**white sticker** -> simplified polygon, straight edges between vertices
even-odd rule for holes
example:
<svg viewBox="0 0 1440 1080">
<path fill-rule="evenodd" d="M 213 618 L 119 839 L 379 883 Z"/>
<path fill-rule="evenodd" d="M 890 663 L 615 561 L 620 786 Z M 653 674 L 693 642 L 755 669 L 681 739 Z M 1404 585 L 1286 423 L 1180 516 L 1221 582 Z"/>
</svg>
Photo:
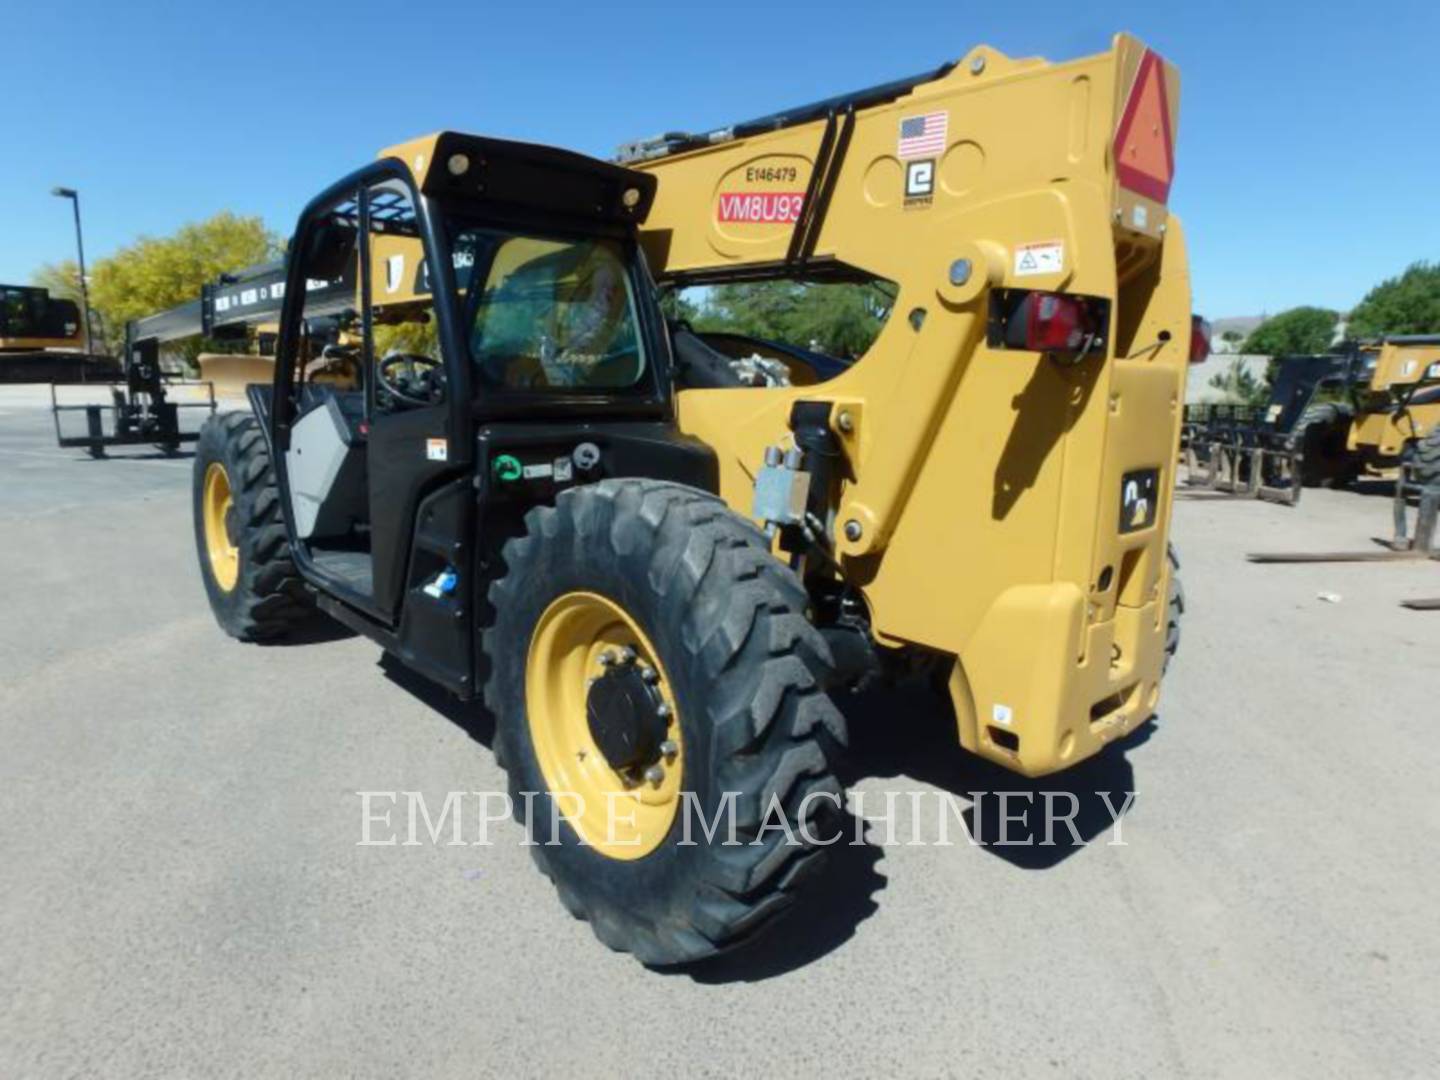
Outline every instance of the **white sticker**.
<svg viewBox="0 0 1440 1080">
<path fill-rule="evenodd" d="M 1014 275 L 1018 277 L 1042 274 L 1062 273 L 1064 257 L 1063 243 L 1058 241 L 1022 245 L 1016 248 L 1014 264 Z"/>
<path fill-rule="evenodd" d="M 385 265 L 385 287 L 387 294 L 392 294 L 398 291 L 403 281 L 405 257 L 403 253 L 388 256 Z"/>
<path fill-rule="evenodd" d="M 1277 420 L 1283 410 L 1283 404 L 1272 404 L 1267 411 L 1267 421 L 1273 422 Z"/>
<path fill-rule="evenodd" d="M 555 459 L 553 466 L 553 477 L 556 482 L 568 482 L 572 479 L 573 473 L 573 462 L 568 456 Z"/>
<path fill-rule="evenodd" d="M 1133 209 L 1132 216 L 1133 226 L 1137 229 L 1145 229 L 1148 223 L 1148 211 L 1145 206 L 1136 204 Z"/>
<path fill-rule="evenodd" d="M 1010 706 L 996 703 L 992 708 L 992 719 L 994 723 L 1007 727 L 1011 726 L 1013 718 L 1013 713 Z"/>
<path fill-rule="evenodd" d="M 1418 362 L 1415 358 L 1411 357 L 1403 360 L 1402 364 L 1401 375 L 1402 378 L 1407 378 L 1417 369 Z"/>
<path fill-rule="evenodd" d="M 448 441 L 443 438 L 428 438 L 426 442 L 426 455 L 428 461 L 448 461 Z"/>
<path fill-rule="evenodd" d="M 526 479 L 535 479 L 539 478 L 550 477 L 553 472 L 553 466 L 549 463 L 537 463 L 523 466 L 522 476 Z"/>
</svg>

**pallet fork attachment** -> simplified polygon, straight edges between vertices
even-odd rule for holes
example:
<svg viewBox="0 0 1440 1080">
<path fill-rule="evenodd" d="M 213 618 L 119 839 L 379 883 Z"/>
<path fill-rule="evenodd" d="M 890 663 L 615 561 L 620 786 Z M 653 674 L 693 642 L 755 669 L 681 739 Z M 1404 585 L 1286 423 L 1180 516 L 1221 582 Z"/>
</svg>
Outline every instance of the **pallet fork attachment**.
<svg viewBox="0 0 1440 1080">
<path fill-rule="evenodd" d="M 1250 562 L 1265 564 L 1349 562 L 1409 562 L 1440 559 L 1440 548 L 1437 544 L 1437 519 L 1440 515 L 1440 484 L 1423 485 L 1417 480 L 1415 467 L 1405 463 L 1396 482 L 1393 503 L 1394 534 L 1390 540 L 1376 539 L 1378 549 L 1334 552 L 1288 552 L 1250 553 L 1247 557 Z M 1440 599 L 1403 600 L 1401 606 L 1416 610 L 1440 610 Z M 1411 528 L 1409 501 L 1412 496 L 1416 499 L 1415 521 Z"/>
<path fill-rule="evenodd" d="M 182 443 L 194 442 L 199 430 L 182 430 L 179 419 L 181 409 L 206 409 L 212 415 L 216 410 L 213 384 L 165 377 L 158 362 L 159 343 L 152 338 L 127 345 L 124 379 L 109 382 L 111 403 L 61 404 L 55 383 L 51 382 L 51 404 L 58 445 L 63 448 L 84 448 L 95 458 L 103 457 L 107 446 L 154 445 L 173 453 Z M 62 423 L 62 413 L 85 413 L 86 430 L 84 435 L 65 435 Z M 170 391 L 187 387 L 203 389 L 203 400 L 177 402 L 169 399 Z"/>
<path fill-rule="evenodd" d="M 1301 475 L 1303 453 L 1296 441 L 1285 433 L 1268 430 L 1258 417 L 1259 410 L 1240 406 L 1216 405 L 1187 405 L 1181 443 L 1181 461 L 1184 467 L 1184 484 L 1234 496 L 1268 500 L 1291 506 L 1298 504 L 1302 492 Z"/>
</svg>

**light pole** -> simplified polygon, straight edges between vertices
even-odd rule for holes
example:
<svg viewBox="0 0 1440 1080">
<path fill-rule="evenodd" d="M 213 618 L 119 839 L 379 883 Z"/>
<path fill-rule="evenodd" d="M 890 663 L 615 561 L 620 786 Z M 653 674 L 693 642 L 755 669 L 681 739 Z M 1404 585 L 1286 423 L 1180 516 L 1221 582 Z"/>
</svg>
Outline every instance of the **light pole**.
<svg viewBox="0 0 1440 1080">
<path fill-rule="evenodd" d="M 85 337 L 86 354 L 90 356 L 94 355 L 91 333 L 90 308 L 88 294 L 78 191 L 74 189 L 59 186 L 52 188 L 51 194 L 57 197 L 70 199 L 73 205 L 82 300 L 82 315 Z"/>
</svg>

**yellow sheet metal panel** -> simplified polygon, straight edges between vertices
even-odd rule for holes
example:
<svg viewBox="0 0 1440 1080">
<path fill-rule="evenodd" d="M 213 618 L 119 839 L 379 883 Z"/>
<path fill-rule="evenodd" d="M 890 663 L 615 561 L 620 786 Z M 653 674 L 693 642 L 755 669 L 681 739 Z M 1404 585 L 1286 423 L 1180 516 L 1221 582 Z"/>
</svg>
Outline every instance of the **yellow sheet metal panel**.
<svg viewBox="0 0 1440 1080">
<path fill-rule="evenodd" d="M 948 74 L 887 105 L 861 111 L 815 246 L 815 257 L 856 267 L 899 286 L 893 314 L 869 351 L 847 372 L 817 387 L 681 392 L 681 427 L 718 449 L 723 497 L 748 514 L 755 470 L 767 444 L 788 444 L 787 417 L 795 399 L 832 401 L 855 414 L 837 523 L 859 522 L 861 538 L 833 537 L 847 577 L 863 593 L 879 641 L 920 645 L 958 658 L 952 685 L 962 744 L 1032 775 L 1068 765 L 1145 720 L 1158 700 L 1169 568 L 1165 555 L 1189 339 L 1190 297 L 1183 231 L 1154 185 L 1117 176 L 1113 154 L 1142 135 L 1117 139 L 1117 123 L 1142 86 L 1134 115 L 1174 134 L 1179 83 L 1172 68 L 1124 34 L 1108 53 L 1063 64 L 1010 60 L 988 49 L 974 50 Z M 780 262 L 790 248 L 797 207 L 791 196 L 806 191 L 824 127 L 819 122 L 643 163 L 662 179 L 647 229 L 647 249 L 661 277 Z M 999 288 L 1050 290 L 1106 298 L 1113 306 L 1107 353 L 1068 367 L 1038 353 L 988 347 L 985 330 L 990 291 Z M 1154 470 L 1154 523 L 1129 531 L 1121 529 L 1121 491 L 1128 477 Z M 1151 132 L 1137 159 L 1162 180 L 1167 166 Z M 920 196 L 912 184 L 917 160 L 930 171 Z M 926 143 L 934 159 L 916 158 L 906 137 Z M 997 740 L 987 732 L 997 714 L 1009 718 Z"/>
</svg>

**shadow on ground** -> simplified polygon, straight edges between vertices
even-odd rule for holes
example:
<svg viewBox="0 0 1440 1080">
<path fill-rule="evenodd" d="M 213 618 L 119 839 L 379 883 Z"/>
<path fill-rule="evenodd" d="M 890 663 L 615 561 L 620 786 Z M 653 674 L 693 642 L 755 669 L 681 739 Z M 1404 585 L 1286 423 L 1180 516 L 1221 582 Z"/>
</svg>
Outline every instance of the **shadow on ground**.
<svg viewBox="0 0 1440 1080">
<path fill-rule="evenodd" d="M 968 803 L 963 815 L 972 842 L 989 854 L 1023 869 L 1045 870 L 1079 853 L 1115 823 L 1110 806 L 1122 814 L 1135 804 L 1125 797 L 1135 791 L 1135 776 L 1127 753 L 1147 741 L 1155 727 L 1153 719 L 1090 759 L 1057 774 L 1031 780 L 960 748 L 953 711 L 947 701 L 921 683 L 854 696 L 845 705 L 852 737 L 847 772 L 841 778 L 848 788 L 864 778 L 916 781 Z M 1073 811 L 1073 833 L 1059 818 Z M 1002 796 L 1009 821 L 1001 822 Z"/>
<path fill-rule="evenodd" d="M 313 645 L 348 639 L 358 636 L 354 631 L 328 616 L 316 611 L 301 623 L 280 637 L 264 640 L 256 643 L 267 648 L 282 648 Z"/>
<path fill-rule="evenodd" d="M 188 461 L 194 458 L 194 450 L 179 450 L 170 452 L 157 449 L 150 451 L 135 452 L 133 447 L 107 448 L 103 454 L 97 456 L 81 451 L 76 454 L 74 460 L 78 462 L 105 462 L 146 461 Z"/>
<path fill-rule="evenodd" d="M 1107 792 L 1116 811 L 1127 812 L 1126 795 L 1135 789 L 1134 773 L 1126 754 L 1150 737 L 1153 721 L 1096 757 L 1056 776 L 1030 781 L 960 749 L 949 702 L 919 683 L 838 700 L 850 723 L 851 745 L 839 773 L 847 789 L 867 778 L 915 782 L 891 787 L 907 791 L 929 786 L 962 800 L 965 827 L 982 850 L 1024 870 L 1045 870 L 1078 853 L 1115 823 L 1101 792 Z M 888 881 L 877 869 L 885 850 L 877 840 L 877 828 L 847 810 L 835 818 L 840 837 L 793 907 L 762 935 L 740 950 L 705 961 L 663 971 L 704 984 L 763 981 L 802 968 L 843 946 L 879 907 L 877 897 Z M 450 720 L 487 749 L 493 745 L 495 720 L 479 704 L 463 703 L 387 654 L 378 662 L 387 679 Z M 1073 796 L 1076 840 L 1063 824 L 1052 829 L 1053 844 L 1045 844 L 1045 795 L 1061 800 L 1059 814 Z M 999 793 L 1007 793 L 1010 819 L 1001 833 Z M 953 857 L 954 848 L 935 847 L 933 858 Z"/>
</svg>

